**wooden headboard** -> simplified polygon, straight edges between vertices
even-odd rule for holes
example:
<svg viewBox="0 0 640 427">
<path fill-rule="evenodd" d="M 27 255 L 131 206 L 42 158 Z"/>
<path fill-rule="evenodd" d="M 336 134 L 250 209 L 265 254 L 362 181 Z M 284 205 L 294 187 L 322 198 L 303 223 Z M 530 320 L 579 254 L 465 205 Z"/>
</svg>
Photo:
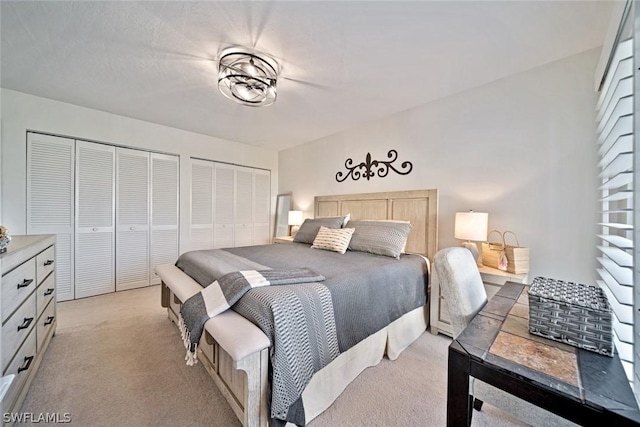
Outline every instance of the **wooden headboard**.
<svg viewBox="0 0 640 427">
<path fill-rule="evenodd" d="M 412 225 L 405 251 L 425 255 L 431 261 L 437 249 L 438 221 L 438 189 L 432 189 L 393 192 L 367 193 L 326 196 L 315 196 L 314 217 L 333 216 L 351 214 L 351 220 L 372 220 L 381 219 L 408 220 Z"/>
</svg>

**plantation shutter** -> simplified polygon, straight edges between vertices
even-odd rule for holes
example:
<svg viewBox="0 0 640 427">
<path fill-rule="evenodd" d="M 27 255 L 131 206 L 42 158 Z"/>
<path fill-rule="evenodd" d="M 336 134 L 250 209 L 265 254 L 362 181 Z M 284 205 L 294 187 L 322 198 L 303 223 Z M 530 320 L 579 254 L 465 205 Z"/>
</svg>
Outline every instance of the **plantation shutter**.
<svg viewBox="0 0 640 427">
<path fill-rule="evenodd" d="M 628 377 L 633 378 L 634 309 L 633 267 L 634 229 L 634 204 L 633 183 L 634 179 L 633 108 L 633 41 L 629 39 L 618 44 L 604 82 L 597 105 L 599 171 L 600 183 L 602 220 L 600 227 L 598 282 L 607 295 L 613 311 L 614 342 Z"/>
</svg>

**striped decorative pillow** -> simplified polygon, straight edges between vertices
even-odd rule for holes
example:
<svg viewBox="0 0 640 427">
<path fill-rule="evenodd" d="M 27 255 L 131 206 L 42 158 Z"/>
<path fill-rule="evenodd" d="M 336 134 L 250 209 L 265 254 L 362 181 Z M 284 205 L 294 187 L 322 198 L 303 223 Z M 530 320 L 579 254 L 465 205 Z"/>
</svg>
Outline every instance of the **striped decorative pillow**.
<svg viewBox="0 0 640 427">
<path fill-rule="evenodd" d="M 351 228 L 332 229 L 322 226 L 321 226 L 313 242 L 312 248 L 328 250 L 337 252 L 344 254 L 349 246 L 352 235 L 355 229 Z"/>
</svg>

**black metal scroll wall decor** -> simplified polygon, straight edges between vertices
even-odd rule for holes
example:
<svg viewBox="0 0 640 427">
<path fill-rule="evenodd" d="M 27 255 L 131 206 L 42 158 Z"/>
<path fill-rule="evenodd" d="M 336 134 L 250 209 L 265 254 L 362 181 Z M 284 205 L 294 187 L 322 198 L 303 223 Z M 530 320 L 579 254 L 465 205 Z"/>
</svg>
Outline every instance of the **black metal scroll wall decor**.
<svg viewBox="0 0 640 427">
<path fill-rule="evenodd" d="M 411 162 L 405 161 L 401 163 L 400 168 L 405 170 L 396 169 L 392 164 L 397 160 L 398 155 L 396 150 L 390 149 L 386 156 L 391 160 L 371 160 L 371 153 L 367 153 L 364 163 L 362 162 L 354 166 L 352 158 L 348 158 L 345 162 L 345 168 L 349 171 L 345 173 L 337 171 L 336 178 L 337 182 L 344 182 L 350 175 L 354 181 L 358 180 L 362 177 L 368 180 L 376 175 L 382 178 L 386 177 L 391 169 L 401 175 L 406 175 L 411 172 L 413 166 Z"/>
</svg>

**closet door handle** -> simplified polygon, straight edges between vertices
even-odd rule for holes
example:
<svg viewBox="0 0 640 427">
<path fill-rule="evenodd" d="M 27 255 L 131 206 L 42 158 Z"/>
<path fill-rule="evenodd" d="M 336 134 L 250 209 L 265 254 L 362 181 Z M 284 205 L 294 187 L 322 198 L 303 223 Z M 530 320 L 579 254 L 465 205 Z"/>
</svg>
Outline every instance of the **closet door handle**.
<svg viewBox="0 0 640 427">
<path fill-rule="evenodd" d="M 45 321 L 43 325 L 46 326 L 52 324 L 54 319 L 55 319 L 55 316 L 48 316 L 46 321 Z"/>
<path fill-rule="evenodd" d="M 24 318 L 24 322 L 20 325 L 17 328 L 18 331 L 28 328 L 29 326 L 32 322 L 34 318 L 32 317 L 28 317 L 30 318 Z"/>
<path fill-rule="evenodd" d="M 46 292 L 42 295 L 45 296 L 47 296 L 52 294 L 54 290 L 54 288 L 48 288 Z"/>
<path fill-rule="evenodd" d="M 33 281 L 33 279 L 24 279 L 23 282 L 18 284 L 17 287 L 19 289 L 24 287 L 28 287 Z"/>
<path fill-rule="evenodd" d="M 28 370 L 34 358 L 34 356 L 27 356 L 29 357 L 25 357 L 24 360 L 23 366 L 19 367 L 17 371 L 17 373 Z"/>
<path fill-rule="evenodd" d="M 47 260 L 44 264 L 44 266 L 48 266 L 54 263 L 54 260 Z"/>
</svg>

